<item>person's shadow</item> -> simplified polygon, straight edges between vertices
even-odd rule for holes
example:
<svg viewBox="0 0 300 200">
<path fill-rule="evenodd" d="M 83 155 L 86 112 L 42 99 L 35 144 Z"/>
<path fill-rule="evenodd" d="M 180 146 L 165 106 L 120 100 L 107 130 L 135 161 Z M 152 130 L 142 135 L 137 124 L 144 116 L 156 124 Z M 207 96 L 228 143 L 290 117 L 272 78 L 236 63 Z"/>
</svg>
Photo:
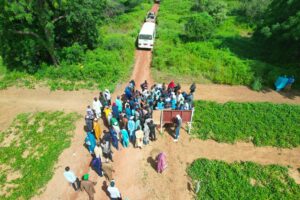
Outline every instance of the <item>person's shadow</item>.
<svg viewBox="0 0 300 200">
<path fill-rule="evenodd" d="M 157 171 L 156 167 L 157 169 L 157 164 L 155 159 L 153 159 L 150 155 L 147 159 L 147 161 L 155 171 Z"/>
<path fill-rule="evenodd" d="M 109 197 L 110 199 L 110 195 L 108 191 L 107 190 L 108 186 L 107 181 L 103 181 L 102 187 L 101 187 L 103 191 L 104 191 L 108 198 Z"/>
</svg>

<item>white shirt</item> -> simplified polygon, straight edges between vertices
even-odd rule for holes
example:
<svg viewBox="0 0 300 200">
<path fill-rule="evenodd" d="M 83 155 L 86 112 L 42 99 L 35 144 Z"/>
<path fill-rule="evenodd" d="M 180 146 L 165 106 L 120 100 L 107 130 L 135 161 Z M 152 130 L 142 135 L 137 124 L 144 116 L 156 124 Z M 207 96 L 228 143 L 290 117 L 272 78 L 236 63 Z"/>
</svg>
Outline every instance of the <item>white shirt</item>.
<svg viewBox="0 0 300 200">
<path fill-rule="evenodd" d="M 107 189 L 110 194 L 110 198 L 120 198 L 121 196 L 119 191 L 118 188 L 109 186 L 108 189 Z"/>
<path fill-rule="evenodd" d="M 71 171 L 65 171 L 64 174 L 65 178 L 69 181 L 67 182 L 74 183 L 75 182 L 77 178 L 73 172 Z"/>
<path fill-rule="evenodd" d="M 97 101 L 93 101 L 93 109 L 96 111 L 101 111 L 102 104 L 101 103 L 98 99 Z"/>
</svg>

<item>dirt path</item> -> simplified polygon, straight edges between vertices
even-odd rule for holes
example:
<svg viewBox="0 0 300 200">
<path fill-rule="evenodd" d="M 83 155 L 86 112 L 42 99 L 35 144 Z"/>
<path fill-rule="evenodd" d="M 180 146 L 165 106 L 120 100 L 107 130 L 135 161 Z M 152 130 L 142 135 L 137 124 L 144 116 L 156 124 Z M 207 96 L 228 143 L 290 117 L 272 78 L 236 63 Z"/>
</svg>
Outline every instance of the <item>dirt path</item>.
<svg viewBox="0 0 300 200">
<path fill-rule="evenodd" d="M 171 136 L 166 132 L 162 135 L 158 136 L 158 141 L 152 143 L 141 150 L 132 148 L 115 151 L 113 167 L 115 170 L 114 177 L 117 182 L 117 186 L 122 192 L 124 197 L 128 197 L 130 200 L 157 199 L 175 199 L 184 200 L 192 198 L 192 193 L 186 188 L 189 181 L 186 171 L 187 164 L 198 158 L 203 158 L 223 160 L 227 162 L 242 161 L 251 161 L 263 164 L 278 164 L 295 168 L 300 167 L 300 148 L 290 149 L 280 149 L 268 147 L 254 147 L 253 145 L 244 143 L 230 144 L 219 143 L 210 140 L 204 141 L 196 139 L 192 139 L 182 130 L 179 143 L 174 143 Z M 14 117 L 19 113 L 47 110 L 63 110 L 67 112 L 73 111 L 84 114 L 86 105 L 90 104 L 93 97 L 98 95 L 98 91 L 78 91 L 70 92 L 60 91 L 50 92 L 49 89 L 41 88 L 34 90 L 12 88 L 0 91 L 0 129 L 2 130 L 9 126 Z M 55 174 L 46 187 L 41 191 L 41 195 L 33 199 L 47 199 L 51 200 L 56 199 L 88 199 L 84 192 L 74 192 L 64 179 L 63 175 L 64 167 L 68 164 L 79 176 L 89 172 L 92 180 L 97 181 L 95 199 L 109 199 L 103 190 L 104 178 L 98 178 L 90 169 L 88 165 L 91 158 L 87 150 L 83 147 L 83 143 L 85 135 L 82 129 L 84 124 L 84 120 L 79 120 L 76 125 L 76 129 L 72 141 L 71 147 L 65 150 L 60 156 L 55 168 Z M 297 93 L 290 97 L 273 92 L 259 93 L 254 92 L 245 87 L 239 86 L 207 85 L 199 85 L 195 97 L 197 99 L 213 100 L 218 102 L 235 101 L 268 101 L 278 103 L 300 103 L 299 95 Z M 151 51 L 146 51 L 136 50 L 136 62 L 134 68 L 132 77 L 136 82 L 138 86 L 146 79 L 151 84 L 153 83 L 150 72 L 151 55 Z M 162 174 L 157 174 L 153 167 L 153 158 L 160 151 L 166 151 L 169 165 L 167 170 Z M 113 96 L 115 98 L 117 93 L 121 95 L 126 84 L 118 86 Z M 157 12 L 159 5 L 154 5 L 153 10 Z M 293 173 L 299 178 L 299 174 L 294 169 Z M 189 87 L 184 84 L 183 89 Z"/>
</svg>

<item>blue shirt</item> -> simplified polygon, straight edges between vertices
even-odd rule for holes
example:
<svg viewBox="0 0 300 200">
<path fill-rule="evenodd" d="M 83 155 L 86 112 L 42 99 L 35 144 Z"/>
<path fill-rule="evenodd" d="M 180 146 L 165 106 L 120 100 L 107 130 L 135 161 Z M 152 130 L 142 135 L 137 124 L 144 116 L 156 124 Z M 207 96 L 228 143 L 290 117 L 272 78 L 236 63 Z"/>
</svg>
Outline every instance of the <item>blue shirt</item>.
<svg viewBox="0 0 300 200">
<path fill-rule="evenodd" d="M 66 171 L 65 170 L 64 175 L 68 182 L 73 183 L 75 182 L 77 178 L 73 172 L 71 171 Z"/>
</svg>

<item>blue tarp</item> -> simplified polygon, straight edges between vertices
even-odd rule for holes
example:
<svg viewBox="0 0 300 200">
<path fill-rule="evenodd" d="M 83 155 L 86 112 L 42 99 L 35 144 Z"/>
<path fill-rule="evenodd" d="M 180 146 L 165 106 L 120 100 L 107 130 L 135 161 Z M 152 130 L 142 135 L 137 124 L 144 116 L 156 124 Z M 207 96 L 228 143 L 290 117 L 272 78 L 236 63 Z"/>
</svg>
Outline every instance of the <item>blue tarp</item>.
<svg viewBox="0 0 300 200">
<path fill-rule="evenodd" d="M 287 77 L 279 76 L 276 81 L 275 83 L 276 91 L 279 91 L 283 89 L 288 85 L 286 84 L 290 84 L 294 83 L 295 79 L 292 77 Z"/>
</svg>

